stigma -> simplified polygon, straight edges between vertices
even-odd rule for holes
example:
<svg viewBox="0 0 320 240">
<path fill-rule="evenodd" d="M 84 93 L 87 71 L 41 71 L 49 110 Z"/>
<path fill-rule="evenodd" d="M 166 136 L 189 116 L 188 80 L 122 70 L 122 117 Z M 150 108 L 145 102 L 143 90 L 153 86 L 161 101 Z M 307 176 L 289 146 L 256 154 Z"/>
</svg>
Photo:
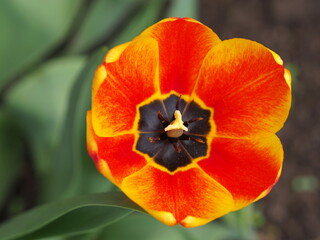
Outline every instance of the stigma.
<svg viewBox="0 0 320 240">
<path fill-rule="evenodd" d="M 188 129 L 184 124 L 181 113 L 179 110 L 176 110 L 174 113 L 174 117 L 175 119 L 164 129 L 168 137 L 173 138 L 178 138 L 183 135 L 184 131 L 188 131 Z"/>
</svg>

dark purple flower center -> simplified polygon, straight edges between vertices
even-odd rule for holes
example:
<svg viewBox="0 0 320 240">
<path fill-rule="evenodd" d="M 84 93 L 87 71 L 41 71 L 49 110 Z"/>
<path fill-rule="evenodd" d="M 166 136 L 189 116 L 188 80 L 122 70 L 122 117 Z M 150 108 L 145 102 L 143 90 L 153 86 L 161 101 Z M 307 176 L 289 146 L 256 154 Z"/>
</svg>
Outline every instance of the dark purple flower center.
<svg viewBox="0 0 320 240">
<path fill-rule="evenodd" d="M 140 118 L 138 124 L 139 138 L 136 145 L 136 149 L 152 158 L 158 164 L 166 168 L 173 173 L 177 168 L 186 166 L 191 163 L 194 159 L 206 156 L 208 148 L 206 137 L 211 128 L 209 120 L 211 115 L 210 111 L 203 108 L 193 100 L 187 103 L 184 99 L 172 93 L 170 96 L 163 100 L 155 100 L 139 108 Z M 179 129 L 167 130 L 173 128 L 168 126 L 173 125 L 177 115 L 177 110 L 182 116 L 182 125 Z"/>
</svg>

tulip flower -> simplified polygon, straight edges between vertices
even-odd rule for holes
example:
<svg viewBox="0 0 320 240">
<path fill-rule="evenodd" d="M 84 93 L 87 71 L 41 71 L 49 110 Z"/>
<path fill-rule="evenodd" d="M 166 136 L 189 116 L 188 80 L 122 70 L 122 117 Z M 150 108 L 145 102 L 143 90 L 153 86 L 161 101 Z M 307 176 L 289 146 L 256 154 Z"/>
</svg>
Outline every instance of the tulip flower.
<svg viewBox="0 0 320 240">
<path fill-rule="evenodd" d="M 271 50 L 256 42 L 240 38 L 221 41 L 212 30 L 194 19 L 186 18 L 167 18 L 148 28 L 130 42 L 117 46 L 108 52 L 102 64 L 97 68 L 92 85 L 92 108 L 87 114 L 87 143 L 88 151 L 99 171 L 119 188 L 131 199 L 160 221 L 170 226 L 180 224 L 186 227 L 193 227 L 205 224 L 232 211 L 240 209 L 266 196 L 280 177 L 283 159 L 283 151 L 281 143 L 276 134 L 282 127 L 287 118 L 291 103 L 290 72 L 284 68 L 281 58 Z"/>
</svg>

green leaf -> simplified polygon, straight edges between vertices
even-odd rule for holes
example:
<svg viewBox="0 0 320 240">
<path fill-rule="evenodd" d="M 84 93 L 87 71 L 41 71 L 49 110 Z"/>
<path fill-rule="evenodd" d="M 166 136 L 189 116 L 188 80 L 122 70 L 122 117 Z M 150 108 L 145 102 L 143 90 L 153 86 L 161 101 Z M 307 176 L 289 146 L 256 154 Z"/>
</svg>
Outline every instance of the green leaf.
<svg viewBox="0 0 320 240">
<path fill-rule="evenodd" d="M 188 17 L 192 18 L 197 19 L 199 15 L 199 11 L 198 0 L 171 0 L 170 3 L 168 11 L 167 9 L 166 17 Z"/>
<path fill-rule="evenodd" d="M 0 207 L 2 207 L 4 203 L 4 200 L 22 168 L 22 164 L 23 152 L 22 153 L 23 145 L 22 138 L 21 134 L 16 125 L 15 122 L 5 109 L 2 107 L 0 110 L 0 160 L 1 158 L 0 165 Z"/>
<path fill-rule="evenodd" d="M 148 0 L 150 1 L 146 1 L 142 8 L 141 8 L 133 18 L 128 21 L 128 23 L 123 30 L 114 40 L 112 45 L 115 46 L 125 42 L 131 41 L 132 39 L 138 35 L 145 29 L 158 20 L 160 13 L 163 8 L 165 1 L 161 0 Z"/>
<path fill-rule="evenodd" d="M 11 78 L 17 75 L 23 70 L 29 67 L 51 51 L 64 39 L 81 4 L 82 0 L 57 0 L 53 1 L 49 0 L 2 0 L 0 3 L 0 27 L 1 31 L 0 46 L 0 67 L 1 71 L 0 80 L 0 89 Z"/>
<path fill-rule="evenodd" d="M 180 231 L 184 234 L 185 238 L 185 239 L 196 240 L 211 239 L 226 240 L 230 240 L 235 238 L 232 238 L 231 229 L 220 221 L 215 220 L 215 221 L 209 223 L 205 225 L 199 227 L 188 229 L 183 228 L 181 227 Z M 239 239 L 236 240 L 240 240 L 240 237 Z"/>
<path fill-rule="evenodd" d="M 181 227 L 177 226 L 173 227 L 169 227 L 165 225 L 149 215 L 146 215 L 137 213 L 133 213 L 133 214 L 122 220 L 116 223 L 111 226 L 106 227 L 94 240 L 103 239 L 109 239 L 124 240 L 137 239 L 160 240 L 166 239 L 175 240 L 188 240 L 180 231 Z"/>
<path fill-rule="evenodd" d="M 68 104 L 68 109 L 64 119 L 62 133 L 59 139 L 57 147 L 54 154 L 54 162 L 51 170 L 50 181 L 48 187 L 48 199 L 55 199 L 61 196 L 72 196 L 81 193 L 104 191 L 109 190 L 112 185 L 96 170 L 92 161 L 87 154 L 86 145 L 86 113 L 91 107 L 91 86 L 95 70 L 102 62 L 106 51 L 100 49 L 88 59 L 84 67 L 73 85 Z"/>
<path fill-rule="evenodd" d="M 313 175 L 299 175 L 301 176 L 296 176 L 292 181 L 292 187 L 294 191 L 299 193 L 312 192 L 316 192 L 319 188 L 319 181 L 317 177 Z"/>
<path fill-rule="evenodd" d="M 86 240 L 114 239 L 121 240 L 129 240 L 133 238 L 137 239 L 160 240 L 164 239 L 177 240 L 202 240 L 207 239 L 230 240 L 232 239 L 237 240 L 248 240 L 252 238 L 247 239 L 235 234 L 237 232 L 232 228 L 238 228 L 235 226 L 231 226 L 222 222 L 220 219 L 199 227 L 193 228 L 185 228 L 179 225 L 172 227 L 168 227 L 149 215 L 146 215 L 138 213 L 134 213 L 118 222 L 101 230 L 81 236 L 79 234 L 71 239 L 73 240 L 77 239 Z"/>
<path fill-rule="evenodd" d="M 124 20 L 127 15 L 142 1 L 140 0 L 96 0 L 90 7 L 80 28 L 70 45 L 69 52 L 83 52 L 89 50 L 91 47 L 100 42 L 104 39 L 107 39 L 111 33 L 115 31 L 119 23 Z"/>
<path fill-rule="evenodd" d="M 257 239 L 257 235 L 255 231 L 256 226 L 255 221 L 255 214 L 254 214 L 257 210 L 255 209 L 253 204 L 250 205 L 240 210 L 233 212 L 230 213 L 224 216 L 222 219 L 224 223 L 230 230 L 229 232 L 231 237 L 227 239 L 251 240 L 255 240 Z"/>
<path fill-rule="evenodd" d="M 70 91 L 76 78 L 84 64 L 84 57 L 65 57 L 53 60 L 44 65 L 16 84 L 6 97 L 6 103 L 8 109 L 28 138 L 32 151 L 32 155 L 37 172 L 40 176 L 43 189 L 47 189 L 46 181 L 51 174 L 52 164 L 53 159 L 52 156 L 54 150 L 58 143 L 62 129 L 65 114 L 66 114 Z"/>
<path fill-rule="evenodd" d="M 142 209 L 131 201 L 121 192 L 109 192 L 78 197 L 62 200 L 41 206 L 33 209 L 4 223 L 0 228 L 0 239 L 4 240 L 15 239 L 19 239 L 23 240 L 65 235 L 69 235 L 82 233 L 108 225 L 126 216 L 132 212 L 132 210 L 143 211 Z"/>
</svg>

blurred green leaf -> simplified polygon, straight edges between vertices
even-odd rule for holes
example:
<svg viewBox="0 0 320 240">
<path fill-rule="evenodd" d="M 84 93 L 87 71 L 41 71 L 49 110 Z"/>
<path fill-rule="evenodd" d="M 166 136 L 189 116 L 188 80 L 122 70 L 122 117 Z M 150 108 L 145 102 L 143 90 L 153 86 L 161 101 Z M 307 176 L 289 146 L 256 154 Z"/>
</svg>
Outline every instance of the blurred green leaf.
<svg viewBox="0 0 320 240">
<path fill-rule="evenodd" d="M 106 51 L 100 49 L 87 60 L 85 66 L 79 74 L 72 88 L 68 104 L 68 109 L 63 120 L 63 126 L 62 133 L 59 138 L 58 144 L 55 150 L 54 157 L 53 166 L 51 170 L 50 181 L 48 187 L 48 199 L 56 199 L 62 196 L 71 196 L 77 194 L 91 192 L 106 191 L 112 184 L 107 180 L 96 170 L 92 161 L 87 154 L 86 145 L 86 113 L 91 107 L 91 86 L 95 70 L 102 62 Z"/>
<path fill-rule="evenodd" d="M 41 206 L 33 209 L 4 223 L 0 228 L 0 239 L 4 240 L 9 239 L 19 239 L 23 240 L 65 235 L 77 234 L 106 226 L 126 216 L 132 212 L 132 210 L 143 211 L 141 208 L 128 199 L 122 192 L 109 192 L 78 197 L 62 200 Z"/>
<path fill-rule="evenodd" d="M 64 238 L 63 240 L 100 240 L 99 235 L 100 237 L 101 233 L 104 229 L 105 228 L 100 228 L 86 233 L 85 233 L 69 236 Z M 129 217 L 133 214 L 131 214 L 127 217 Z M 113 223 L 112 225 L 114 225 Z"/>
<path fill-rule="evenodd" d="M 44 65 L 36 71 L 31 74 L 18 83 L 12 89 L 6 97 L 6 104 L 11 113 L 15 118 L 17 122 L 28 138 L 33 154 L 34 163 L 38 174 L 42 177 L 40 182 L 46 190 L 46 177 L 51 175 L 53 149 L 57 146 L 60 137 L 69 99 L 69 95 L 73 84 L 80 70 L 84 64 L 84 57 L 66 57 L 53 60 Z"/>
<path fill-rule="evenodd" d="M 29 67 L 36 62 L 60 43 L 65 38 L 68 31 L 83 0 L 53 0 L 2 0 L 0 3 L 0 27 L 1 31 L 0 46 L 0 67 L 1 71 L 0 80 L 0 89 L 11 78 L 15 76 L 25 69 Z"/>
<path fill-rule="evenodd" d="M 160 13 L 164 6 L 165 2 L 166 1 L 160 0 L 148 0 L 150 1 L 146 1 L 142 8 L 141 8 L 133 18 L 128 21 L 128 23 L 122 31 L 114 40 L 112 45 L 114 46 L 130 41 L 148 27 L 152 24 L 156 22 L 158 20 Z"/>
<path fill-rule="evenodd" d="M 180 231 L 187 237 L 184 239 L 197 240 L 208 239 L 231 240 L 254 240 L 258 239 L 254 230 L 255 229 L 254 218 L 255 209 L 250 205 L 250 206 L 235 212 L 230 213 L 203 226 L 198 227 L 189 229 L 181 228 Z"/>
<path fill-rule="evenodd" d="M 70 52 L 82 52 L 86 51 L 93 46 L 102 40 L 107 38 L 112 32 L 116 30 L 117 25 L 126 18 L 130 11 L 138 6 L 137 5 L 143 0 L 95 0 L 91 6 L 86 15 L 82 25 L 70 44 Z"/>
<path fill-rule="evenodd" d="M 160 240 L 166 239 L 175 240 L 188 240 L 180 233 L 179 228 L 181 227 L 169 227 L 163 224 L 149 215 L 134 213 L 128 217 L 116 223 L 111 226 L 107 227 L 97 236 L 93 240 L 105 239 L 106 240 L 110 239 L 122 240 L 137 239 Z"/>
<path fill-rule="evenodd" d="M 292 187 L 295 192 L 302 192 L 300 193 L 307 192 L 312 192 L 316 191 L 319 187 L 319 180 L 316 176 L 310 175 L 302 175 L 304 176 L 299 176 L 295 177 L 292 181 Z"/>
<path fill-rule="evenodd" d="M 194 228 L 185 228 L 181 226 L 168 227 L 155 219 L 149 215 L 146 215 L 135 213 L 109 227 L 104 228 L 103 230 L 83 237 L 83 240 L 117 239 L 118 240 L 140 239 L 157 240 L 167 239 L 174 240 L 201 240 L 206 239 L 232 240 L 230 239 L 239 240 L 249 240 L 254 238 L 247 238 L 242 235 L 235 235 L 240 231 L 237 226 L 231 226 L 221 221 L 214 221 L 206 225 Z M 82 239 L 79 235 L 77 239 Z M 123 229 L 127 229 L 124 232 Z"/>
<path fill-rule="evenodd" d="M 223 240 L 231 240 L 233 236 L 230 229 L 227 225 L 223 224 L 222 225 L 220 221 L 214 221 L 202 226 L 198 227 L 189 229 L 185 229 L 181 228 L 180 230 L 185 234 L 183 235 L 189 235 L 187 236 L 189 237 L 184 239 L 197 240 L 209 239 L 216 240 L 214 239 Z M 243 238 L 241 238 L 236 239 L 239 240 Z"/>
<path fill-rule="evenodd" d="M 149 215 L 134 213 L 122 220 L 101 230 L 85 234 L 87 235 L 78 235 L 67 239 L 70 240 L 98 240 L 102 239 L 106 240 L 111 239 L 124 240 L 137 239 L 160 240 L 164 239 L 177 240 L 201 240 L 206 239 L 211 240 L 250 240 L 257 239 L 256 235 L 252 235 L 252 225 L 246 220 L 247 216 L 251 216 L 247 210 L 239 214 L 232 214 L 232 217 L 235 221 L 231 224 L 223 220 L 226 216 L 221 219 L 213 221 L 203 226 L 192 228 L 185 228 L 179 225 L 172 227 L 166 226 Z M 242 233 L 248 230 L 250 231 L 247 233 Z"/>
<path fill-rule="evenodd" d="M 7 112 L 4 108 L 0 108 L 0 160 L 1 158 L 0 165 L 0 207 L 2 207 L 5 199 L 9 191 L 12 186 L 14 181 L 17 177 L 22 169 L 23 147 L 23 140 L 21 134 L 12 118 Z"/>
<path fill-rule="evenodd" d="M 166 13 L 166 17 L 188 17 L 196 19 L 198 18 L 198 11 L 199 13 L 198 7 L 199 9 L 198 3 L 199 5 L 198 0 L 171 0 L 169 1 L 170 5 L 168 10 Z"/>
<path fill-rule="evenodd" d="M 254 222 L 254 214 L 255 210 L 253 204 L 250 205 L 240 210 L 233 212 L 230 213 L 222 217 L 221 219 L 226 226 L 229 230 L 229 237 L 224 239 L 232 240 L 230 239 L 239 240 L 256 240 L 257 236 L 255 230 L 256 226 Z"/>
</svg>

